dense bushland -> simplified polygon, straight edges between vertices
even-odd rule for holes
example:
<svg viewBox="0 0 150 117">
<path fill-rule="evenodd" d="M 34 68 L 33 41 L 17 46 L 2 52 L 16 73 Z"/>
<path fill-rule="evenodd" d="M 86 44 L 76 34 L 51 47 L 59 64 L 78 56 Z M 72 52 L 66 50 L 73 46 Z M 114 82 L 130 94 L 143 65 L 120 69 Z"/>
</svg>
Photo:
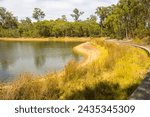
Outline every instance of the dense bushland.
<svg viewBox="0 0 150 117">
<path fill-rule="evenodd" d="M 84 12 L 78 10 L 77 8 L 73 10 L 73 14 L 71 14 L 71 15 L 74 20 L 74 22 L 67 21 L 67 17 L 63 14 L 62 17 L 55 20 L 47 20 L 41 21 L 45 18 L 45 13 L 40 9 L 39 8 L 35 8 L 33 12 L 33 18 L 38 21 L 36 22 L 32 22 L 30 18 L 23 19 L 19 21 L 18 21 L 16 17 L 14 17 L 12 13 L 8 11 L 4 8 L 0 6 L 0 37 L 63 37 L 67 36 L 72 37 L 96 37 L 100 36 L 102 37 L 106 36 L 108 37 L 121 39 L 126 38 L 133 38 L 137 37 L 141 38 L 146 37 L 150 35 L 150 4 L 149 0 L 120 0 L 117 5 L 113 5 L 106 7 L 98 7 L 95 12 L 95 13 L 98 17 L 98 19 L 95 15 L 91 15 L 84 21 L 80 21 L 80 16 L 84 14 Z"/>
</svg>

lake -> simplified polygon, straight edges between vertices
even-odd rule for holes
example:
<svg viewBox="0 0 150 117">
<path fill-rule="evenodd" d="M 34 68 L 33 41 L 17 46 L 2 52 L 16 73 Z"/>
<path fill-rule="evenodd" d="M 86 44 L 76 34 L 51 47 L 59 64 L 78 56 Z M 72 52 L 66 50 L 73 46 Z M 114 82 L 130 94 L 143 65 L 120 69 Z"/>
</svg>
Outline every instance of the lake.
<svg viewBox="0 0 150 117">
<path fill-rule="evenodd" d="M 35 42 L 6 42 L 0 41 L 0 81 L 2 82 L 6 82 L 11 81 L 16 78 L 19 74 L 28 72 L 30 73 L 42 75 L 43 74 L 52 72 L 57 71 L 63 69 L 66 64 L 71 60 L 79 61 L 83 59 L 83 57 L 76 54 L 72 51 L 72 48 L 80 44 L 81 42 Z"/>
</svg>

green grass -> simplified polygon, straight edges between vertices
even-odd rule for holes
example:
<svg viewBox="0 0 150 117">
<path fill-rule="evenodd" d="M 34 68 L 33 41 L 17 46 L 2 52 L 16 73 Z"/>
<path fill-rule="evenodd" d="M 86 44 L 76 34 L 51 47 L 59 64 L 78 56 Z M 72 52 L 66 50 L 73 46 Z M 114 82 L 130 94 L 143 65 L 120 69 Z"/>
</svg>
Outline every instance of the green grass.
<svg viewBox="0 0 150 117">
<path fill-rule="evenodd" d="M 100 50 L 100 54 L 99 58 L 92 63 L 83 67 L 78 68 L 78 63 L 71 60 L 61 73 L 57 73 L 49 74 L 42 76 L 34 76 L 30 74 L 23 74 L 19 80 L 14 82 L 10 84 L 1 84 L 0 93 L 0 99 L 96 99 L 94 100 L 103 99 L 128 99 L 128 98 L 136 88 L 144 77 L 150 64 L 150 59 L 146 53 L 146 52 L 140 49 L 129 46 L 123 45 L 119 45 L 101 40 L 93 40 L 91 43 Z"/>
</svg>

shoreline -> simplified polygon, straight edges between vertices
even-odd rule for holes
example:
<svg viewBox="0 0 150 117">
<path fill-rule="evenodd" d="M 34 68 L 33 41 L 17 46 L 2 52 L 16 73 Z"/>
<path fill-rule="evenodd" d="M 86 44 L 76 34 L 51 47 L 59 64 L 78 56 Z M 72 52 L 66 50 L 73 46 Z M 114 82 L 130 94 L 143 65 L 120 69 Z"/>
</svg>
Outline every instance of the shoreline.
<svg viewBox="0 0 150 117">
<path fill-rule="evenodd" d="M 100 56 L 100 53 L 98 49 L 89 42 L 85 42 L 85 43 L 80 44 L 72 48 L 73 51 L 78 54 L 83 56 L 84 57 L 83 60 L 79 61 L 76 61 L 78 65 L 77 68 L 80 69 L 80 67 L 84 67 L 84 66 L 89 64 L 93 62 L 95 60 Z M 55 71 L 57 72 L 47 73 L 41 76 L 49 75 L 55 73 L 59 76 L 62 76 L 65 72 L 65 65 L 64 68 L 61 70 Z M 40 78 L 37 80 L 42 81 L 47 79 Z M 85 47 L 89 47 L 93 49 L 90 51 Z M 68 60 L 68 63 L 66 65 L 70 62 Z"/>
<path fill-rule="evenodd" d="M 85 42 L 83 43 L 78 45 L 72 48 L 73 51 L 78 54 L 83 56 L 85 58 L 81 61 L 77 61 L 77 69 L 80 69 L 81 67 L 85 67 L 85 65 L 87 65 L 91 63 L 95 60 L 100 56 L 100 53 L 98 49 L 93 45 L 89 42 Z M 60 77 L 65 74 L 65 67 L 61 70 L 59 70 L 55 72 L 57 75 L 57 76 L 61 76 Z M 42 82 L 43 81 L 47 79 L 43 78 L 39 78 L 38 81 Z M 50 75 L 54 73 L 54 72 L 50 73 L 47 73 L 43 75 L 42 76 L 42 77 L 46 75 Z M 91 49 L 89 52 L 89 48 Z"/>
<path fill-rule="evenodd" d="M 99 51 L 95 46 L 90 43 L 90 41 L 93 39 L 89 37 L 85 38 L 87 37 L 66 37 L 54 38 L 56 37 L 48 38 L 1 38 L 0 36 L 0 41 L 5 42 L 84 42 L 74 47 L 73 48 L 72 50 L 78 54 L 80 55 L 80 54 L 85 58 L 81 61 L 76 63 L 80 64 L 79 65 L 79 66 L 83 66 L 88 64 L 95 60 L 97 59 L 95 58 L 98 58 L 100 52 Z"/>
<path fill-rule="evenodd" d="M 76 37 L 67 37 L 53 38 L 55 37 L 49 38 L 1 38 L 0 36 L 0 41 L 11 42 L 84 42 L 89 41 L 92 39 L 90 38 L 86 38 L 80 37 L 82 38 Z"/>
<path fill-rule="evenodd" d="M 83 56 L 84 57 L 83 60 L 82 60 L 78 62 L 77 60 L 78 68 L 83 67 L 86 65 L 90 64 L 91 63 L 99 57 L 100 53 L 98 49 L 93 45 L 89 42 L 86 42 L 82 43 L 72 48 L 72 50 L 78 54 Z M 32 74 L 38 77 L 38 79 L 34 79 L 40 82 L 47 79 L 44 78 L 43 80 L 43 76 L 48 75 L 52 75 L 50 74 L 56 73 L 56 74 L 61 76 L 62 75 L 66 72 L 64 70 L 65 66 L 62 70 L 59 70 L 55 72 L 50 73 L 46 73 L 42 75 L 40 75 Z M 11 85 L 13 82 L 8 82 L 8 86 L 6 82 L 6 85 L 3 87 L 7 88 L 6 87 Z"/>
<path fill-rule="evenodd" d="M 78 64 L 81 64 L 78 66 L 84 66 L 91 63 L 99 57 L 100 53 L 98 49 L 93 45 L 89 42 L 84 42 L 86 43 L 83 43 L 79 45 L 74 47 L 73 50 L 75 52 L 84 56 L 86 58 L 82 61 L 80 61 L 82 62 Z"/>
<path fill-rule="evenodd" d="M 85 43 L 80 44 L 74 47 L 73 50 L 75 52 L 78 54 L 82 54 L 84 57 L 84 59 L 82 61 L 78 62 L 76 63 L 78 63 L 78 67 L 76 68 L 80 69 L 81 67 L 85 67 L 85 65 L 87 65 L 91 63 L 99 57 L 100 53 L 98 49 L 93 45 L 89 42 L 85 42 Z M 36 75 L 34 76 L 38 78 L 37 79 L 33 78 L 34 82 L 36 82 L 43 83 L 47 81 L 49 79 L 45 76 L 54 75 L 56 75 L 60 77 L 65 74 L 65 70 L 64 68 L 60 71 L 59 71 L 51 73 L 45 73 L 45 74 L 38 76 L 40 75 Z M 12 82 L 4 83 L 0 88 L 0 90 L 4 90 L 11 89 L 14 83 L 18 81 L 18 79 L 16 79 L 16 80 Z M 90 48 L 91 50 L 88 49 Z"/>
<path fill-rule="evenodd" d="M 97 59 L 95 58 L 98 58 L 99 54 L 100 53 L 98 49 L 89 42 L 92 38 L 86 37 L 88 38 L 84 37 L 67 37 L 53 38 L 55 37 L 49 38 L 1 38 L 0 36 L 0 41 L 7 42 L 83 42 L 83 43 L 78 45 L 74 47 L 73 46 L 73 51 L 80 55 L 80 54 L 84 56 L 84 59 L 82 61 L 78 62 L 79 66 L 83 66 L 88 64 Z"/>
</svg>

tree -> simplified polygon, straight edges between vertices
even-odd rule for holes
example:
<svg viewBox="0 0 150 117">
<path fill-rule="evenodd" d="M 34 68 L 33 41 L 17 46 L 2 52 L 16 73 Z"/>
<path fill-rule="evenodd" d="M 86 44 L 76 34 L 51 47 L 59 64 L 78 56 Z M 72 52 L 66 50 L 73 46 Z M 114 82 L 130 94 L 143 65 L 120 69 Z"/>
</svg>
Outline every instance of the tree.
<svg viewBox="0 0 150 117">
<path fill-rule="evenodd" d="M 13 16 L 13 14 L 5 9 L 6 8 L 0 7 L 0 25 L 4 28 L 9 29 L 7 28 L 12 28 L 13 29 L 17 27 L 17 18 Z"/>
<path fill-rule="evenodd" d="M 85 13 L 81 11 L 81 13 L 76 7 L 73 11 L 73 14 L 70 15 L 75 19 L 73 20 L 77 22 L 78 20 L 79 22 L 79 17 Z"/>
<path fill-rule="evenodd" d="M 20 22 L 18 26 L 18 29 L 20 36 L 26 37 L 31 35 L 32 27 L 32 22 L 30 18 L 26 17 L 25 19 L 20 20 Z"/>
<path fill-rule="evenodd" d="M 98 21 L 97 20 L 97 17 L 94 15 L 90 15 L 90 17 L 86 19 L 94 22 Z"/>
<path fill-rule="evenodd" d="M 104 21 L 111 12 L 112 11 L 112 7 L 108 6 L 110 7 L 99 7 L 97 8 L 95 13 L 99 16 L 100 20 L 101 31 L 101 35 L 103 35 L 104 30 L 103 32 L 104 25 L 103 24 Z"/>
<path fill-rule="evenodd" d="M 86 20 L 82 21 L 81 22 L 80 17 L 84 12 L 79 11 L 77 8 L 74 9 L 72 14 L 70 15 L 74 18 L 74 22 L 71 22 L 67 21 L 66 15 L 62 15 L 61 18 L 56 19 L 58 20 L 47 20 L 41 21 L 45 16 L 44 12 L 39 9 L 40 8 L 35 8 L 33 14 L 33 18 L 37 20 L 37 22 L 32 22 L 30 18 L 28 18 L 24 19 L 19 22 L 18 22 L 16 17 L 14 17 L 12 13 L 7 11 L 4 7 L 0 7 L 0 36 L 3 37 L 18 37 L 18 35 L 21 37 L 63 37 L 67 36 L 74 37 L 89 37 L 89 36 L 93 37 L 104 36 L 121 39 L 126 38 L 132 38 L 137 37 L 142 38 L 150 35 L 150 4 L 149 0 L 119 0 L 118 4 L 117 5 L 113 5 L 106 7 L 98 7 L 95 12 L 100 19 L 99 23 L 97 23 L 97 17 L 94 15 L 90 15 Z"/>
<path fill-rule="evenodd" d="M 39 21 L 43 19 L 44 19 L 45 15 L 45 13 L 39 8 L 34 8 L 32 16 L 35 20 Z"/>
<path fill-rule="evenodd" d="M 62 15 L 61 18 L 63 21 L 67 21 L 67 19 L 66 15 Z"/>
<path fill-rule="evenodd" d="M 108 7 L 99 7 L 97 8 L 95 13 L 99 16 L 100 20 L 100 24 L 102 28 L 103 26 L 103 22 L 107 17 L 109 15 L 111 11 L 111 7 L 110 6 Z"/>
<path fill-rule="evenodd" d="M 138 1 L 142 4 L 145 9 L 144 10 L 144 15 L 145 13 L 144 17 L 145 15 L 144 19 L 145 18 L 146 27 L 150 28 L 150 1 L 148 0 L 140 0 Z"/>
<path fill-rule="evenodd" d="M 120 0 L 117 5 L 113 5 L 108 7 L 101 7 L 97 8 L 96 14 L 100 17 L 100 24 L 103 34 L 102 32 L 102 36 L 109 36 L 115 38 L 128 38 L 141 37 L 141 38 L 147 35 L 148 37 L 149 32 L 150 32 L 147 27 L 149 25 L 148 21 L 149 23 L 149 4 L 150 4 L 149 0 Z"/>
<path fill-rule="evenodd" d="M 26 18 L 19 21 L 24 24 L 26 23 L 27 24 L 31 24 L 32 22 L 32 20 L 28 17 L 26 17 Z"/>
<path fill-rule="evenodd" d="M 35 35 L 33 36 L 38 37 L 49 37 L 51 34 L 51 22 L 47 20 L 43 20 L 45 21 L 35 22 L 34 25 L 34 29 Z"/>
</svg>

